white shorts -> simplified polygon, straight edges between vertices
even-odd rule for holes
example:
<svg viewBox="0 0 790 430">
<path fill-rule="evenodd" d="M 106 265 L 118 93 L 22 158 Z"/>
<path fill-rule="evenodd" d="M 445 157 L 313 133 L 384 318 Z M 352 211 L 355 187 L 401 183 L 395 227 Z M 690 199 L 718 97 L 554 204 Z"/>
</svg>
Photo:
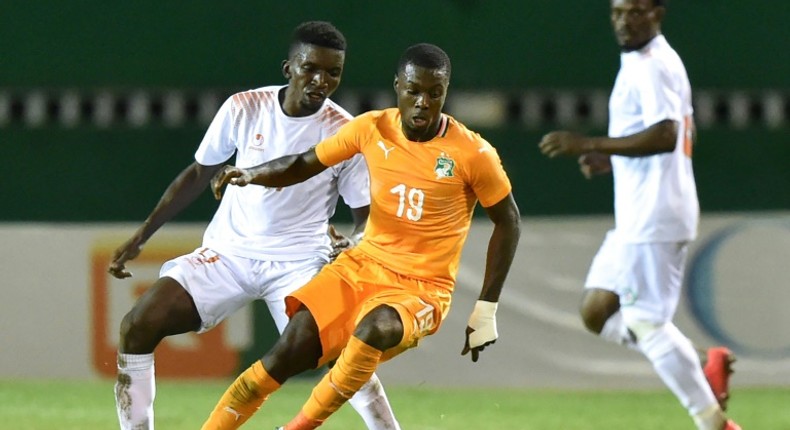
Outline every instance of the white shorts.
<svg viewBox="0 0 790 430">
<path fill-rule="evenodd" d="M 620 240 L 611 230 L 607 235 L 592 263 L 585 282 L 585 288 L 596 288 L 615 292 L 620 298 L 620 307 L 625 323 L 643 321 L 661 324 L 671 321 L 676 311 L 680 296 L 688 252 L 688 242 L 627 243 Z"/>
<path fill-rule="evenodd" d="M 198 334 L 209 330 L 250 302 L 261 299 L 265 301 L 279 332 L 283 331 L 288 321 L 285 311 L 284 297 L 302 286 L 315 276 L 326 263 L 323 259 L 316 257 L 304 260 L 290 261 L 264 261 L 229 255 L 220 254 L 208 248 L 197 248 L 193 253 L 178 257 L 163 264 L 159 277 L 169 277 L 181 284 L 192 297 L 202 321 Z"/>
</svg>

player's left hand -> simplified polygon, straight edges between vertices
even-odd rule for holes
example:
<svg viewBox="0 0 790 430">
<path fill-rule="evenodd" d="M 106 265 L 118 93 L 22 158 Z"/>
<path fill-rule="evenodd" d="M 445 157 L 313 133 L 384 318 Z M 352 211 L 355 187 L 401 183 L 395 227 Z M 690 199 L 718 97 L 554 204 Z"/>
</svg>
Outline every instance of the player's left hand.
<svg viewBox="0 0 790 430">
<path fill-rule="evenodd" d="M 472 361 L 477 362 L 479 357 L 479 353 L 485 349 L 485 347 L 494 343 L 498 337 L 495 314 L 497 307 L 497 303 L 478 300 L 470 317 L 466 331 L 466 336 L 465 345 L 460 355 L 465 355 L 470 352 Z"/>
<path fill-rule="evenodd" d="M 215 199 L 220 200 L 222 197 L 222 191 L 225 185 L 231 184 L 229 185 L 245 186 L 252 182 L 252 176 L 246 169 L 242 169 L 235 166 L 226 165 L 212 178 L 211 183 L 212 191 Z"/>
<path fill-rule="evenodd" d="M 330 253 L 330 261 L 334 261 L 342 252 L 355 246 L 359 242 L 355 240 L 354 241 L 354 237 L 348 237 L 337 231 L 333 225 L 329 225 L 328 233 L 330 237 L 332 249 Z"/>
<path fill-rule="evenodd" d="M 576 156 L 584 154 L 591 151 L 588 138 L 580 134 L 567 131 L 556 131 L 544 135 L 541 141 L 538 145 L 541 152 L 548 157 L 553 158 L 560 156 Z"/>
</svg>

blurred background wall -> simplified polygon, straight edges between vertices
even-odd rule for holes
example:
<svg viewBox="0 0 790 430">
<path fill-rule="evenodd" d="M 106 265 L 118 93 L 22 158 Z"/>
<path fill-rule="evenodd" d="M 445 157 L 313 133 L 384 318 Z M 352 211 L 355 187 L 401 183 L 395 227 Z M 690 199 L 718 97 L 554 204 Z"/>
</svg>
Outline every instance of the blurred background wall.
<svg viewBox="0 0 790 430">
<path fill-rule="evenodd" d="M 211 118 L 225 98 L 236 91 L 285 82 L 280 72 L 291 30 L 304 20 L 330 20 L 346 34 L 349 44 L 343 83 L 334 98 L 353 113 L 393 105 L 392 80 L 397 59 L 406 46 L 425 40 L 443 46 L 453 60 L 452 86 L 446 109 L 496 145 L 514 185 L 514 192 L 526 222 L 517 264 L 506 289 L 502 328 L 511 340 L 492 352 L 502 368 L 501 384 L 559 385 L 554 376 L 572 374 L 576 385 L 594 386 L 626 368 L 621 384 L 659 383 L 641 357 L 627 356 L 585 334 L 575 314 L 579 291 L 587 266 L 611 220 L 611 177 L 584 181 L 573 160 L 547 160 L 536 147 L 543 133 L 560 128 L 600 134 L 606 131 L 608 93 L 619 65 L 619 54 L 610 30 L 607 1 L 499 1 L 465 0 L 349 2 L 275 1 L 189 2 L 75 0 L 69 1 L 0 1 L 0 158 L 5 166 L 0 195 L 0 280 L 5 296 L 0 305 L 2 354 L 0 376 L 112 376 L 118 322 L 137 296 L 155 279 L 162 260 L 193 249 L 216 205 L 208 192 L 176 220 L 185 222 L 162 231 L 135 263 L 136 277 L 126 282 L 113 281 L 104 270 L 111 252 L 149 212 L 173 177 L 189 164 Z M 671 0 L 663 31 L 685 62 L 692 84 L 699 136 L 694 161 L 703 214 L 703 237 L 695 244 L 692 268 L 701 268 L 696 299 L 681 303 L 678 325 L 704 344 L 728 342 L 745 354 L 740 382 L 788 384 L 790 353 L 785 304 L 790 250 L 787 222 L 790 205 L 790 61 L 788 52 L 790 2 L 779 0 L 740 2 Z M 226 359 L 246 350 L 247 361 L 261 352 L 260 339 L 274 336 L 263 309 L 251 308 L 214 335 L 169 338 L 158 351 L 158 363 L 172 362 L 176 372 L 184 369 L 184 354 L 227 351 Z M 477 294 L 487 236 L 486 221 L 476 224 L 465 252 L 455 312 L 442 335 L 403 363 L 433 354 L 461 366 L 455 352 L 469 307 Z M 525 362 L 551 365 L 537 381 L 532 373 L 511 377 Z M 45 361 L 50 348 L 60 350 L 66 364 L 55 369 Z M 580 370 L 575 360 L 581 347 L 597 365 Z M 215 374 L 213 367 L 192 369 L 192 376 Z M 458 367 L 447 366 L 447 373 L 459 374 Z M 393 366 L 392 377 L 406 373 Z M 425 377 L 435 382 L 441 371 Z"/>
</svg>

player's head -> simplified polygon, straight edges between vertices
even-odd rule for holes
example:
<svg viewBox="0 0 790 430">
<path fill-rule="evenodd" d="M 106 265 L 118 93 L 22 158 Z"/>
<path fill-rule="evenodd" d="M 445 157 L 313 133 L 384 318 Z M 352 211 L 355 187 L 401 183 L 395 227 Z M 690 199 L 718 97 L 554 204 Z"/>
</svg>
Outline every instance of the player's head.
<svg viewBox="0 0 790 430">
<path fill-rule="evenodd" d="M 447 94 L 451 72 L 451 64 L 448 55 L 440 48 L 434 44 L 421 43 L 410 47 L 403 53 L 398 63 L 397 72 L 394 82 L 398 106 L 401 116 L 402 128 L 408 139 L 415 141 L 427 141 L 434 137 L 440 125 L 441 113 Z"/>
<path fill-rule="evenodd" d="M 313 113 L 320 109 L 324 102 L 337 88 L 341 79 L 345 59 L 346 41 L 342 33 L 329 22 L 319 21 L 312 21 L 302 23 L 294 29 L 287 59 L 283 61 L 282 68 L 283 75 L 288 79 L 289 86 L 286 92 L 286 99 L 283 103 L 283 107 L 289 115 L 301 116 Z"/>
<path fill-rule="evenodd" d="M 611 12 L 610 16 L 616 39 L 622 50 L 629 51 L 640 49 L 660 33 L 662 21 L 665 13 L 664 0 L 611 0 Z"/>
</svg>

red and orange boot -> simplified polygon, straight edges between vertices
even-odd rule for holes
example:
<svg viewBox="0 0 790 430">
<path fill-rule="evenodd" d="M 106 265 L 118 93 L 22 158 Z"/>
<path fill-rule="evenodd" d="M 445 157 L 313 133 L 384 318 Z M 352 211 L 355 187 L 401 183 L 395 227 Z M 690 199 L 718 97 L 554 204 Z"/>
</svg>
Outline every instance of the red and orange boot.
<svg viewBox="0 0 790 430">
<path fill-rule="evenodd" d="M 734 372 L 732 366 L 736 359 L 733 353 L 727 347 L 715 347 L 707 350 L 707 359 L 703 369 L 706 378 L 722 410 L 726 411 L 729 398 L 729 381 L 730 375 Z M 725 430 L 740 428 L 734 422 L 729 422 Z M 730 423 L 734 426 L 730 428 Z"/>
</svg>

